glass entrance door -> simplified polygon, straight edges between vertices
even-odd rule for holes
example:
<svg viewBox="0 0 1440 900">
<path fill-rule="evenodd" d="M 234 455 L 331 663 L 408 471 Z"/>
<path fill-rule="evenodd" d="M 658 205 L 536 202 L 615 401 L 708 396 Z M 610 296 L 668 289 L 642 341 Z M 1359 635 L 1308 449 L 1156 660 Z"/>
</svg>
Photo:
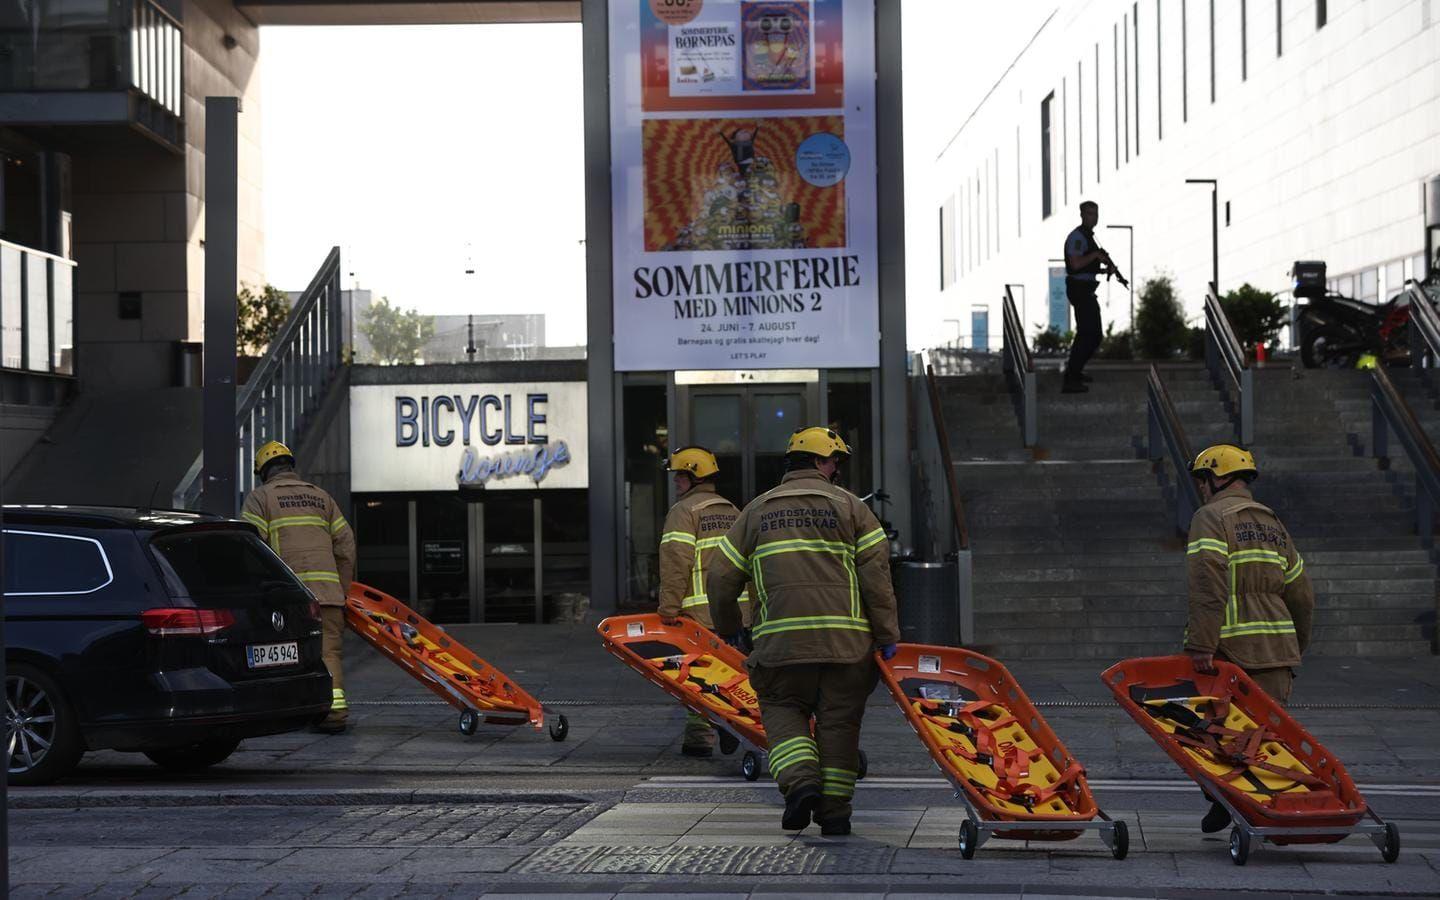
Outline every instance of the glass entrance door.
<svg viewBox="0 0 1440 900">
<path fill-rule="evenodd" d="M 701 445 L 715 453 L 721 470 L 718 487 L 721 494 L 740 506 L 779 483 L 784 470 L 784 453 L 790 434 L 805 425 L 815 406 L 810 385 L 765 384 L 759 385 L 696 386 L 688 388 L 688 399 L 682 394 L 681 445 Z"/>
</svg>

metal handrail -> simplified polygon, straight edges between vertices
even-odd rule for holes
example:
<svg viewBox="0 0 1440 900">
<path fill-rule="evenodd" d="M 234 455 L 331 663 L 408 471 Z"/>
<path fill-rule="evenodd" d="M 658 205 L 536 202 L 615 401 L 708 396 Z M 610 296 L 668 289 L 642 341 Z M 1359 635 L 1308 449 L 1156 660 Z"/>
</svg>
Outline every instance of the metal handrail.
<svg viewBox="0 0 1440 900">
<path fill-rule="evenodd" d="M 343 362 L 340 250 L 334 246 L 306 289 L 295 302 L 281 330 L 270 343 L 266 354 L 240 391 L 237 400 L 237 489 L 241 502 L 254 483 L 254 474 L 249 463 L 258 447 L 270 440 L 278 440 L 296 450 L 309 420 L 323 402 L 327 389 Z M 172 494 L 175 508 L 196 508 L 202 489 L 203 454 L 198 456 Z"/>
<path fill-rule="evenodd" d="M 1428 377 L 1429 368 L 1440 360 L 1440 315 L 1436 311 L 1428 296 L 1420 286 L 1412 283 L 1407 289 L 1411 322 L 1410 335 L 1412 367 L 1422 373 L 1422 377 Z M 1428 356 L 1429 365 L 1424 365 Z"/>
<path fill-rule="evenodd" d="M 1398 438 L 1415 471 L 1416 515 L 1417 532 L 1427 548 L 1433 546 L 1434 514 L 1440 507 L 1440 457 L 1429 437 L 1383 367 L 1371 368 L 1372 382 L 1372 457 L 1379 459 L 1389 459 L 1389 436 L 1392 431 Z"/>
<path fill-rule="evenodd" d="M 1038 442 L 1037 401 L 1033 358 L 1025 339 L 1023 326 L 1016 307 L 1011 288 L 1006 285 L 1002 305 L 1003 327 L 1003 368 L 1013 399 L 1024 446 L 1033 448 Z"/>
<path fill-rule="evenodd" d="M 1157 368 L 1151 364 L 1147 381 L 1148 457 L 1158 463 L 1167 453 L 1176 472 L 1176 494 L 1175 525 L 1179 533 L 1187 533 L 1191 518 L 1201 504 L 1198 488 L 1189 473 L 1193 456 L 1181 422 Z"/>
<path fill-rule="evenodd" d="M 1246 362 L 1244 352 L 1218 298 L 1216 286 L 1212 283 L 1208 288 L 1204 306 L 1206 325 L 1206 363 L 1217 388 L 1225 390 L 1223 382 L 1227 379 L 1236 391 L 1236 411 L 1240 443 L 1247 446 L 1254 440 L 1254 396 L 1253 371 Z M 1220 369 L 1223 364 L 1226 378 L 1222 379 Z"/>
<path fill-rule="evenodd" d="M 925 377 L 932 419 L 939 442 L 951 514 L 951 523 L 954 529 L 957 548 L 961 550 L 969 550 L 968 526 L 954 468 L 954 460 L 932 365 L 927 361 L 925 365 Z"/>
</svg>

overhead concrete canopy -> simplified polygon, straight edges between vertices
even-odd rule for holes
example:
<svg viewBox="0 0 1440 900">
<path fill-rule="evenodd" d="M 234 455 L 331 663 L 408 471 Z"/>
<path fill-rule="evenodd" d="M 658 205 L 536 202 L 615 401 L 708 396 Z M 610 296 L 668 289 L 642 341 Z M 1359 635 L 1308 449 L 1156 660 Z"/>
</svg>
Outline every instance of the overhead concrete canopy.
<svg viewBox="0 0 1440 900">
<path fill-rule="evenodd" d="M 236 7 L 257 25 L 330 25 L 478 24 L 580 22 L 581 0 L 401 0 L 377 2 L 345 0 L 237 0 Z"/>
</svg>

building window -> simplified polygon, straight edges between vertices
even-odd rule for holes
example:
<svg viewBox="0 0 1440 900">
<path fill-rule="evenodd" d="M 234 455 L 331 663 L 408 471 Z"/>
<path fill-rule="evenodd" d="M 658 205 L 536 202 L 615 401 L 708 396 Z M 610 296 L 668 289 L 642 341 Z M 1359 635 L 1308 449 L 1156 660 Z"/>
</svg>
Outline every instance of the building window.
<svg viewBox="0 0 1440 900">
<path fill-rule="evenodd" d="M 1000 160 L 999 160 L 998 145 L 994 150 L 994 171 L 993 194 L 993 203 L 995 219 L 995 249 L 998 254 L 1001 245 L 1000 236 L 1001 231 L 1000 192 Z"/>
<path fill-rule="evenodd" d="M 1062 205 L 1069 206 L 1068 195 L 1068 81 L 1062 78 L 1062 118 L 1061 141 L 1061 157 L 1060 164 L 1062 176 Z"/>
<path fill-rule="evenodd" d="M 1423 281 L 1427 276 L 1427 261 L 1424 253 L 1419 253 L 1412 257 L 1411 262 L 1411 279 L 1418 281 Z"/>
<path fill-rule="evenodd" d="M 1101 181 L 1101 129 L 1100 125 L 1101 117 L 1100 84 L 1100 53 L 1098 41 L 1095 45 L 1095 80 L 1094 104 L 1095 112 L 1095 133 L 1096 149 L 1095 154 L 1096 180 L 1097 186 Z"/>
<path fill-rule="evenodd" d="M 1017 124 L 1016 135 L 1016 179 L 1017 223 L 1017 237 L 1023 236 L 1022 172 L 1022 145 L 1021 128 Z"/>
<path fill-rule="evenodd" d="M 1188 0 L 1181 0 L 1181 74 L 1182 96 L 1182 123 L 1188 121 Z"/>
<path fill-rule="evenodd" d="M 1378 302 L 1379 295 L 1378 274 L 1378 268 L 1370 268 L 1359 273 L 1359 299 L 1365 302 L 1373 303 Z"/>
<path fill-rule="evenodd" d="M 940 244 L 941 288 L 943 291 L 956 281 L 955 258 L 955 200 L 953 193 L 940 208 Z"/>
<path fill-rule="evenodd" d="M 1163 40 L 1162 36 L 1163 30 L 1160 8 L 1160 0 L 1156 0 L 1155 20 L 1157 59 L 1156 77 L 1157 95 L 1157 140 L 1163 140 Z"/>
<path fill-rule="evenodd" d="M 1084 140 L 1083 125 L 1084 113 L 1083 90 L 1083 64 L 1077 60 L 1077 164 L 1078 188 L 1080 196 L 1084 196 L 1084 160 L 1083 156 Z"/>
<path fill-rule="evenodd" d="M 1275 0 L 1276 53 L 1277 59 L 1283 55 L 1283 0 Z"/>
<path fill-rule="evenodd" d="M 1120 160 L 1120 96 L 1119 91 L 1120 79 L 1119 56 L 1119 25 L 1112 25 L 1112 56 L 1113 90 L 1112 117 L 1114 125 L 1115 151 L 1114 157 L 1116 170 L 1118 171 Z"/>
<path fill-rule="evenodd" d="M 1402 290 L 1404 286 L 1404 260 L 1395 260 L 1385 266 L 1385 282 L 1383 289 L 1385 296 L 1392 296 Z"/>
<path fill-rule="evenodd" d="M 1051 112 L 1054 96 L 1053 92 L 1042 101 L 1041 110 L 1040 141 L 1041 157 L 1040 162 L 1041 178 L 1042 219 L 1050 217 L 1052 213 L 1051 150 Z"/>
<path fill-rule="evenodd" d="M 1122 40 L 1124 115 L 1125 145 L 1125 159 L 1128 164 L 1130 157 L 1131 134 L 1130 127 L 1130 53 L 1129 49 L 1130 35 L 1130 23 L 1128 17 L 1122 17 Z"/>
<path fill-rule="evenodd" d="M 1323 28 L 1327 23 L 1328 17 L 1326 0 L 1317 0 L 1316 5 L 1316 30 Z"/>
<path fill-rule="evenodd" d="M 1134 52 L 1135 143 L 1135 153 L 1138 158 L 1141 144 L 1140 137 L 1142 128 L 1141 105 L 1140 101 L 1141 91 L 1140 64 L 1140 40 L 1138 16 L 1138 0 L 1132 4 L 1132 17 Z"/>
<path fill-rule="evenodd" d="M 1346 275 L 1338 278 L 1336 284 L 1336 291 L 1344 297 L 1355 298 L 1355 279 L 1353 275 Z"/>
<path fill-rule="evenodd" d="M 1242 82 L 1248 80 L 1248 0 L 1240 0 L 1240 38 L 1241 72 Z"/>
<path fill-rule="evenodd" d="M 1216 53 L 1215 0 L 1209 0 L 1209 42 L 1210 100 L 1212 104 L 1216 102 Z"/>
</svg>

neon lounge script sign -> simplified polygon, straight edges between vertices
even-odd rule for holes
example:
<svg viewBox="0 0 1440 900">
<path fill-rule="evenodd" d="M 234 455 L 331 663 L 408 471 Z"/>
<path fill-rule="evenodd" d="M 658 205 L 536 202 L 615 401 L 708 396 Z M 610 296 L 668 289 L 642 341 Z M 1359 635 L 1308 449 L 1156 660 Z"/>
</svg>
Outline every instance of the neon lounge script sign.
<svg viewBox="0 0 1440 900">
<path fill-rule="evenodd" d="M 555 469 L 571 462 L 571 451 L 566 441 L 549 439 L 546 407 L 550 399 L 547 392 L 402 396 L 395 397 L 395 447 L 445 447 L 459 443 L 463 448 L 455 478 L 460 486 L 480 487 L 493 480 L 528 476 L 538 485 Z M 515 448 L 487 454 L 481 447 Z"/>
</svg>

